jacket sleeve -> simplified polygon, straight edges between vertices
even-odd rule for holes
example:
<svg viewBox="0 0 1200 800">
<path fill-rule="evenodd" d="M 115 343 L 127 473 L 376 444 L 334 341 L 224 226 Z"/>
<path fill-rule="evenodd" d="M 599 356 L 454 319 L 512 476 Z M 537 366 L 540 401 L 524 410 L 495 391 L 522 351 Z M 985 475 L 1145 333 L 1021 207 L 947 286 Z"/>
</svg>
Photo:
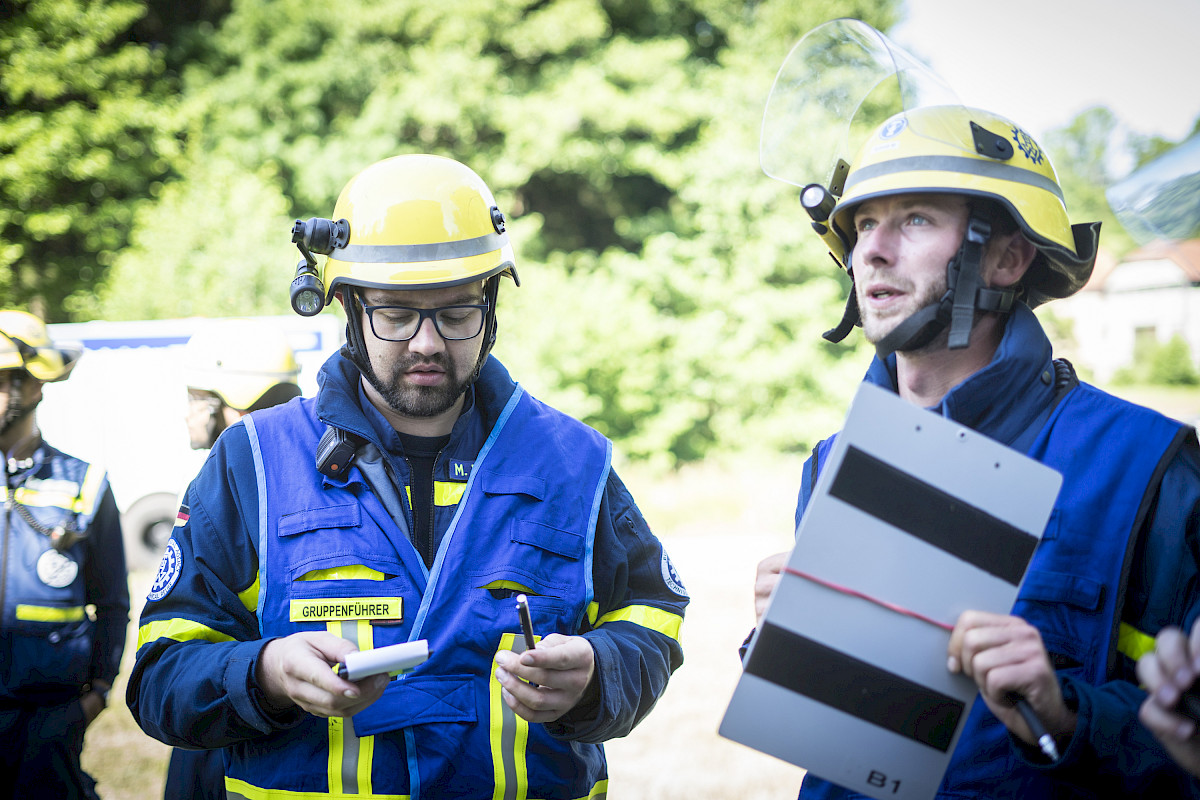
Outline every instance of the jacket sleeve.
<svg viewBox="0 0 1200 800">
<path fill-rule="evenodd" d="M 103 681 L 110 685 L 115 681 L 126 642 L 130 604 L 122 532 L 118 510 L 111 489 L 106 487 L 88 529 L 90 554 L 85 564 L 86 602 L 95 607 L 96 625 L 90 672 L 91 679 Z"/>
<path fill-rule="evenodd" d="M 1153 639 L 1164 626 L 1173 625 L 1188 631 L 1200 612 L 1200 453 L 1192 436 L 1168 465 L 1143 522 L 1131 566 L 1122 615 L 1120 646 L 1113 680 L 1096 687 L 1065 675 L 1061 676 L 1064 698 L 1077 712 L 1076 731 L 1057 764 L 1048 764 L 1033 749 L 1024 747 L 1010 737 L 1024 761 L 1072 783 L 1096 789 L 1098 795 L 1200 797 L 1199 785 L 1177 766 L 1155 738 L 1139 722 L 1136 714 L 1146 695 L 1136 682 L 1135 659 L 1153 645 Z"/>
<path fill-rule="evenodd" d="M 135 664 L 127 686 L 127 702 L 136 721 L 147 734 L 168 744 L 194 748 L 222 747 L 298 723 L 302 715 L 297 708 L 283 718 L 273 718 L 264 711 L 254 680 L 255 668 L 265 641 L 260 638 L 256 613 L 258 589 L 257 533 L 258 499 L 255 471 L 246 430 L 240 422 L 227 429 L 183 497 L 176 527 L 141 614 Z"/>
<path fill-rule="evenodd" d="M 593 581 L 596 596 L 588 611 L 583 634 L 595 650 L 595 688 L 573 710 L 545 728 L 554 736 L 595 744 L 628 734 L 647 714 L 664 691 L 670 676 L 684 661 L 679 637 L 688 595 L 663 546 L 652 533 L 624 484 L 614 472 L 609 475 L 600 509 L 594 544 Z"/>
</svg>

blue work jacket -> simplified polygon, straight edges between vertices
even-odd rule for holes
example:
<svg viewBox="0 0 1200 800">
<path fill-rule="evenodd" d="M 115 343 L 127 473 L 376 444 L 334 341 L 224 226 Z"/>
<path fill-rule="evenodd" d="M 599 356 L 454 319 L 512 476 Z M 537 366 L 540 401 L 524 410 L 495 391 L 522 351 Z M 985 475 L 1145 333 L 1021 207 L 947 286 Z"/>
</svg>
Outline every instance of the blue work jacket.
<svg viewBox="0 0 1200 800">
<path fill-rule="evenodd" d="M 114 682 L 126 639 L 129 601 L 119 515 L 104 471 L 42 443 L 28 462 L 8 471 L 0 495 L 4 501 L 3 541 L 0 550 L 0 607 L 2 614 L 3 645 L 0 660 L 0 707 L 55 705 L 76 699 L 92 681 Z M 61 552 L 53 547 L 47 532 L 59 527 L 75 531 L 76 541 Z M 25 513 L 34 519 L 37 529 L 26 520 Z M 95 607 L 94 617 L 87 612 L 89 604 Z"/>
<path fill-rule="evenodd" d="M 603 797 L 608 784 L 600 742 L 627 732 L 647 713 L 681 659 L 677 635 L 687 597 L 667 557 L 608 464 L 609 444 L 597 433 L 532 399 L 490 358 L 435 466 L 435 517 L 440 545 L 429 569 L 409 540 L 408 472 L 398 441 L 379 433 L 360 404 L 357 371 L 339 354 L 323 367 L 319 397 L 256 413 L 225 433 L 186 496 L 186 518 L 175 534 L 143 615 L 128 699 L 135 717 L 147 732 L 173 745 L 226 748 L 227 788 L 233 796 L 268 797 L 274 789 L 334 797 Z M 266 638 L 322 628 L 351 639 L 361 650 L 424 637 L 435 653 L 422 667 L 391 684 L 381 699 L 351 719 L 319 720 L 296 709 L 278 718 L 265 711 L 253 679 L 255 662 Z M 492 661 L 500 649 L 520 649 L 514 594 L 529 593 L 536 633 L 582 634 L 595 648 L 598 698 L 549 725 L 528 724 L 511 714 L 500 700 Z M 325 478 L 312 466 L 317 441 L 326 425 L 336 425 L 367 440 L 386 458 L 397 485 L 390 499 L 356 463 L 343 480 Z M 347 616 L 331 610 L 360 602 Z"/>
<path fill-rule="evenodd" d="M 1132 665 L 1164 624 L 1188 625 L 1197 615 L 1196 513 L 1200 508 L 1200 472 L 1194 431 L 1155 412 L 1130 404 L 1062 374 L 1066 365 L 1052 363 L 1050 345 L 1031 310 L 1020 304 L 1010 319 L 1001 345 L 990 364 L 950 391 L 935 411 L 1029 454 L 1059 471 L 1065 480 L 1012 612 L 1037 626 L 1060 677 L 1064 699 L 1077 713 L 1076 731 L 1058 762 L 1052 764 L 1011 735 L 980 699 L 974 703 L 938 794 L 938 798 L 1066 798 L 1126 796 L 1191 796 L 1193 784 L 1135 718 L 1144 695 L 1137 687 Z M 810 774 L 803 782 L 801 799 L 861 797 Z M 817 447 L 805 473 L 797 515 L 799 521 L 830 444 L 826 441 Z M 895 356 L 884 362 L 876 358 L 865 380 L 895 391 Z"/>
</svg>

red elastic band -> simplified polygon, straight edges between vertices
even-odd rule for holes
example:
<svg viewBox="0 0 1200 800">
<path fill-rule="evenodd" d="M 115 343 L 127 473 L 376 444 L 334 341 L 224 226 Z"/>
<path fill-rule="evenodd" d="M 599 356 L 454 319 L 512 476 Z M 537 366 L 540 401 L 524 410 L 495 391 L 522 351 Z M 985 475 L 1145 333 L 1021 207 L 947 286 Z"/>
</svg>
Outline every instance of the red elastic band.
<svg viewBox="0 0 1200 800">
<path fill-rule="evenodd" d="M 903 607 L 884 601 L 861 592 L 817 577 L 799 570 L 789 567 L 784 567 L 783 571 L 838 592 L 862 599 L 899 614 L 911 617 L 938 627 L 952 633 L 954 626 L 937 620 Z"/>
</svg>

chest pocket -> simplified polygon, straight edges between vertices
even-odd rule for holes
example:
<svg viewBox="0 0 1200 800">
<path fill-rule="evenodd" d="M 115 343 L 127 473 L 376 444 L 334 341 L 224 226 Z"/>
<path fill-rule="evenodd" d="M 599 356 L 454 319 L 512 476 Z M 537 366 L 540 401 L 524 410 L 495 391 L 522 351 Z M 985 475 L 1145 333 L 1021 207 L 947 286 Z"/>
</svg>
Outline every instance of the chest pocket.
<svg viewBox="0 0 1200 800">
<path fill-rule="evenodd" d="M 288 586 L 287 607 L 282 610 L 290 623 L 326 626 L 331 622 L 366 620 L 373 626 L 386 626 L 399 628 L 385 638 L 394 642 L 408 626 L 408 614 L 419 606 L 419 591 L 408 578 L 399 558 L 375 524 L 364 517 L 357 503 L 303 510 L 281 517 L 277 527 L 281 559 Z"/>
<path fill-rule="evenodd" d="M 1031 569 L 1026 575 L 1019 594 L 1016 611 L 1038 627 L 1056 668 L 1065 669 L 1080 666 L 1093 666 L 1096 658 L 1104 655 L 1095 653 L 1095 643 L 1101 639 L 1097 626 L 1108 624 L 1097 612 L 1101 609 L 1104 596 L 1104 585 L 1092 578 L 1075 574 L 1045 570 Z"/>
</svg>

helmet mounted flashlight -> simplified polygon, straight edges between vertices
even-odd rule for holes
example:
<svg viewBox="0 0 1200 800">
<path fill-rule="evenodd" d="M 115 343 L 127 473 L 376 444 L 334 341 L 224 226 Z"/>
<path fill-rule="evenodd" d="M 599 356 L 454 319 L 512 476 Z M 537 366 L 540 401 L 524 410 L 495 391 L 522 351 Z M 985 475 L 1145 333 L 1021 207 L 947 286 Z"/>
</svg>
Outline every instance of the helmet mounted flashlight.
<svg viewBox="0 0 1200 800">
<path fill-rule="evenodd" d="M 292 240 L 305 258 L 298 263 L 296 273 L 290 288 L 290 300 L 293 310 L 304 316 L 312 316 L 321 312 L 325 302 L 325 288 L 318 273 L 316 260 L 313 254 L 329 255 L 336 249 L 344 248 L 348 243 L 350 232 L 349 222 L 345 219 L 333 220 L 322 218 L 311 218 L 305 221 L 295 220 L 292 231 Z"/>
</svg>

